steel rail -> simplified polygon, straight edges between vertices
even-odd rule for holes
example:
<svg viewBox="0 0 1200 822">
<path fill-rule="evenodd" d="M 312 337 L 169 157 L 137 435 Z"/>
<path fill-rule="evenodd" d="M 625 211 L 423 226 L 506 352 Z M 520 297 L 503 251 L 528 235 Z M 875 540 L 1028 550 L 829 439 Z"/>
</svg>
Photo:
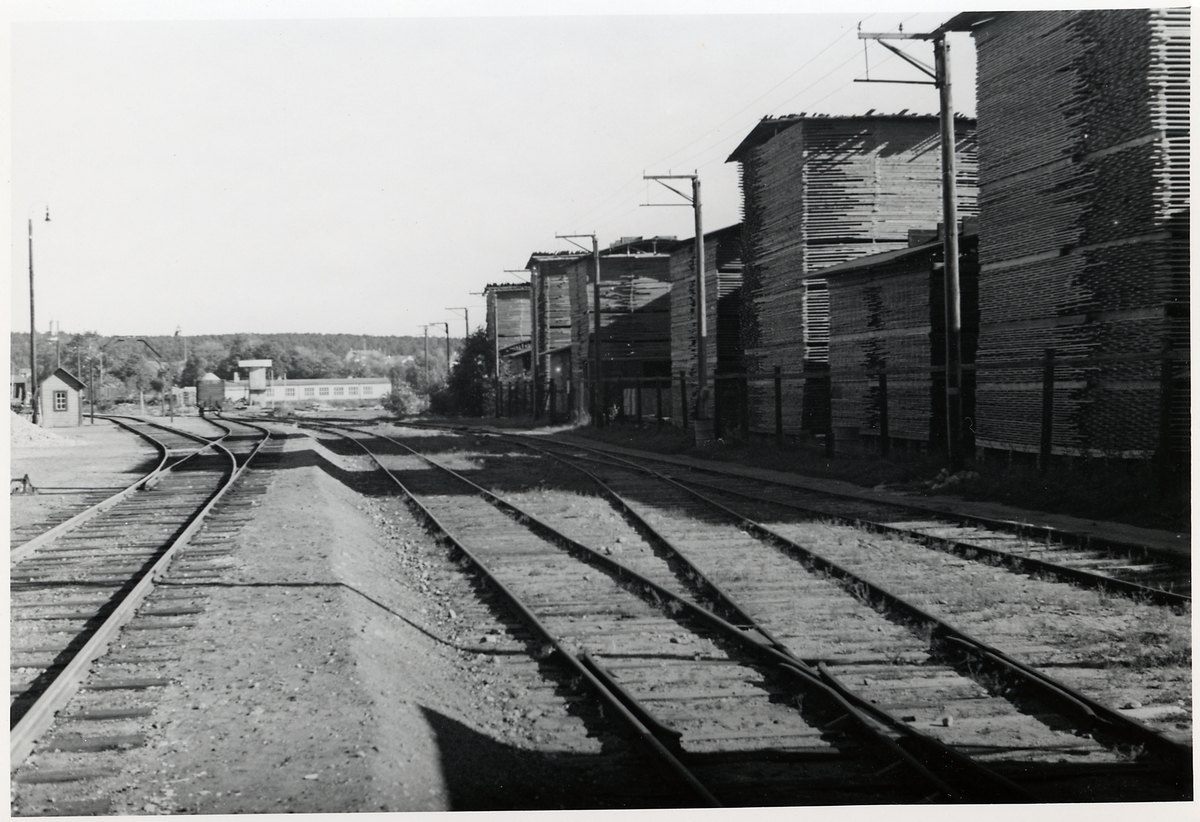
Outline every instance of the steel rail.
<svg viewBox="0 0 1200 822">
<path fill-rule="evenodd" d="M 206 516 L 242 474 L 271 436 L 267 429 L 260 429 L 264 436 L 239 468 L 235 455 L 218 442 L 208 444 L 230 457 L 230 474 L 201 507 L 188 518 L 188 524 L 167 543 L 152 566 L 142 574 L 136 583 L 73 657 L 59 672 L 51 683 L 10 730 L 10 771 L 16 769 L 31 751 L 38 736 L 53 723 L 56 713 L 71 699 L 86 678 L 90 664 L 105 652 L 125 624 L 129 622 L 180 549 L 201 527 Z"/>
<path fill-rule="evenodd" d="M 76 529 L 128 497 L 136 491 L 150 487 L 168 471 L 172 470 L 201 452 L 214 442 L 196 435 L 152 423 L 149 425 L 197 439 L 205 444 L 194 452 L 168 465 L 172 451 L 165 443 L 153 438 L 151 434 L 125 422 L 126 417 L 105 415 L 101 417 L 151 442 L 160 451 L 160 458 L 156 467 L 127 487 L 16 547 L 10 553 L 10 566 L 25 559 L 34 551 L 64 534 Z"/>
<path fill-rule="evenodd" d="M 1190 557 L 1145 544 L 1073 532 L 1052 526 L 943 510 L 939 507 L 891 500 L 874 500 L 850 493 L 829 489 L 813 489 L 779 480 L 741 473 L 732 465 L 719 468 L 680 462 L 668 456 L 638 451 L 638 458 L 684 468 L 698 472 L 746 479 L 794 490 L 798 489 L 818 494 L 869 504 L 885 505 L 920 515 L 936 515 L 961 525 L 984 527 L 1019 536 L 1031 536 L 1048 540 L 1053 540 L 1085 550 L 1097 550 L 1126 556 L 1147 555 L 1156 557 L 1167 563 L 1190 569 Z M 462 425 L 404 422 L 404 426 L 464 432 L 502 437 L 524 438 L 530 435 L 490 428 L 478 428 Z M 613 452 L 578 442 L 577 437 L 566 440 L 551 440 L 568 447 L 575 447 L 608 456 L 615 456 Z M 822 516 L 837 516 L 821 512 Z"/>
<path fill-rule="evenodd" d="M 616 492 L 597 476 L 550 451 L 525 444 L 528 448 L 555 459 L 589 477 L 612 503 L 622 511 L 647 535 L 687 568 L 693 584 L 710 592 L 712 597 L 746 624 L 729 626 L 739 630 L 750 628 L 765 637 L 770 647 L 787 658 L 775 661 L 789 671 L 800 670 L 810 681 L 818 677 L 833 689 L 838 700 L 853 705 L 854 709 L 875 717 L 909 742 L 898 750 L 924 752 L 968 779 L 987 786 L 988 793 L 977 801 L 1032 801 L 1032 797 L 1020 787 L 978 762 L 960 754 L 941 742 L 918 732 L 844 686 L 822 665 L 815 670 L 806 662 L 795 655 L 765 627 L 754 618 L 668 539 L 647 522 Z M 621 564 L 575 542 L 576 550 L 586 552 L 603 564 L 615 565 L 641 581 L 655 586 L 661 596 L 675 596 Z M 529 520 L 540 523 L 535 516 L 475 485 L 478 491 Z M 897 744 L 883 735 L 882 740 L 891 747 Z M 458 477 L 465 483 L 476 485 L 464 477 Z M 558 535 L 561 540 L 572 542 L 568 537 Z M 941 778 L 934 776 L 937 783 L 945 785 Z M 418 454 L 432 464 L 438 464 Z"/>
<path fill-rule="evenodd" d="M 588 683 L 596 694 L 625 721 L 639 739 L 651 749 L 676 777 L 707 806 L 720 808 L 721 804 L 655 733 L 609 689 L 586 663 L 571 653 L 514 592 L 498 579 L 485 562 L 468 548 L 388 469 L 379 460 L 361 441 L 336 429 L 336 424 L 306 422 L 299 427 L 313 427 L 328 431 L 358 445 L 392 481 L 401 491 L 423 520 L 467 558 L 534 633 L 543 638 L 574 673 Z"/>
<path fill-rule="evenodd" d="M 917 514 L 936 515 L 961 525 L 984 527 L 1021 536 L 1030 536 L 1048 540 L 1054 540 L 1086 550 L 1091 549 L 1125 555 L 1153 555 L 1168 563 L 1190 568 L 1190 558 L 1151 545 L 1072 532 L 1058 527 L 943 510 L 936 506 L 889 500 L 876 500 L 832 489 L 812 489 L 775 479 L 743 474 L 732 465 L 720 468 L 682 463 L 668 456 L 639 451 L 638 458 L 684 468 L 698 472 L 747 479 L 784 488 L 866 503 L 889 506 Z M 573 437 L 568 440 L 558 440 L 560 444 L 609 455 L 614 453 L 580 443 Z M 522 437 L 527 435 L 498 431 L 494 429 L 477 429 L 496 436 Z"/>
<path fill-rule="evenodd" d="M 682 478 L 675 478 L 679 482 L 689 485 L 777 506 L 883 534 L 916 538 L 928 547 L 958 556 L 981 555 L 998 561 L 1017 570 L 1033 574 L 1043 574 L 1079 584 L 1083 587 L 1095 588 L 1118 592 L 1171 607 L 1186 607 L 1193 601 L 1190 595 L 1162 589 L 1080 568 L 1076 568 L 1000 549 L 925 533 L 917 530 L 841 514 L 833 514 L 795 503 L 753 496 L 743 492 Z"/>
<path fill-rule="evenodd" d="M 1045 560 L 1025 556 L 1000 549 L 928 534 L 918 530 L 842 514 L 832 513 L 797 503 L 767 498 L 698 481 L 654 472 L 663 478 L 682 484 L 784 508 L 808 515 L 882 534 L 913 538 L 932 549 L 969 558 L 974 554 L 988 557 L 1016 570 L 1033 574 L 1042 574 L 1089 588 L 1116 592 L 1176 608 L 1190 606 L 1191 596 Z M 611 465 L 636 465 L 608 452 L 570 444 L 564 448 L 578 448 L 601 456 L 586 458 L 604 465 L 604 459 L 613 460 Z M 537 449 L 513 436 L 512 441 Z M 750 481 L 754 478 L 726 475 Z M 868 504 L 892 504 L 864 501 Z"/>
<path fill-rule="evenodd" d="M 913 621 L 931 626 L 935 634 L 959 650 L 968 651 L 978 659 L 999 666 L 1056 703 L 1064 706 L 1064 711 L 1090 730 L 1098 729 L 1146 746 L 1190 772 L 1192 761 L 1192 748 L 1169 739 L 1146 725 L 1090 698 L 1067 685 L 993 647 L 905 600 L 899 596 L 828 559 L 816 551 L 792 540 L 665 475 L 643 466 L 616 458 L 625 463 L 629 469 L 649 474 L 677 487 L 734 520 L 762 538 L 771 541 L 805 561 L 855 586 L 886 603 L 888 607 L 906 612 Z"/>
<path fill-rule="evenodd" d="M 988 768 L 954 751 L 942 743 L 921 733 L 875 707 L 867 700 L 851 692 L 831 687 L 816 669 L 792 654 L 763 627 L 738 609 L 738 615 L 749 620 L 745 627 L 736 625 L 689 599 L 684 598 L 617 561 L 598 553 L 558 531 L 537 517 L 406 445 L 384 435 L 358 430 L 361 434 L 389 441 L 469 486 L 494 505 L 535 532 L 563 546 L 573 555 L 621 580 L 628 579 L 635 584 L 624 586 L 648 602 L 659 606 L 664 601 L 673 603 L 696 619 L 762 659 L 775 670 L 800 678 L 806 687 L 817 691 L 854 720 L 855 726 L 873 743 L 881 745 L 930 782 L 935 789 L 958 801 L 997 802 L 1024 802 L 1033 800 L 1026 791 Z M 957 779 L 957 784 L 951 782 L 909 751 L 909 747 L 921 750 L 938 751 L 943 761 L 952 763 L 958 773 L 970 773 L 970 779 Z M 907 747 L 888 736 L 870 718 L 871 714 L 879 717 L 884 725 L 910 742 Z M 768 642 L 760 642 L 746 632 L 747 628 L 761 634 Z"/>
</svg>

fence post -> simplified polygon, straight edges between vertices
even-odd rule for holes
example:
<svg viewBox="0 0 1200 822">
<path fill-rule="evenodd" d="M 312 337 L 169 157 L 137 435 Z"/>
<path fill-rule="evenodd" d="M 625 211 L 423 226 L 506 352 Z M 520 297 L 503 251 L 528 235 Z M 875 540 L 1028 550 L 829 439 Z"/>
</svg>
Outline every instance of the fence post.
<svg viewBox="0 0 1200 822">
<path fill-rule="evenodd" d="M 663 421 L 662 386 L 661 380 L 655 380 L 656 400 L 656 420 L 657 426 L 661 428 Z"/>
<path fill-rule="evenodd" d="M 783 438 L 782 403 L 782 385 L 781 366 L 774 366 L 774 401 L 775 423 L 775 436 L 778 444 L 782 444 Z"/>
<path fill-rule="evenodd" d="M 687 391 L 686 374 L 682 369 L 680 372 L 680 394 L 683 429 L 687 430 L 688 424 L 687 399 Z"/>
<path fill-rule="evenodd" d="M 1172 345 L 1169 339 L 1164 342 L 1160 370 L 1160 406 L 1158 460 L 1158 481 L 1160 498 L 1165 498 L 1170 492 L 1174 483 L 1175 463 L 1172 445 L 1171 419 L 1174 394 L 1172 356 Z"/>
<path fill-rule="evenodd" d="M 880 372 L 879 377 L 880 428 L 880 453 L 882 457 L 888 457 L 890 453 L 890 438 L 888 412 L 888 389 L 886 372 Z"/>
<path fill-rule="evenodd" d="M 749 431 L 749 418 L 748 377 L 744 376 L 739 378 L 739 386 L 740 390 L 738 412 L 738 424 L 742 433 L 748 437 Z"/>
<path fill-rule="evenodd" d="M 1055 378 L 1055 349 L 1048 347 L 1045 351 L 1043 368 L 1041 436 L 1039 456 L 1039 473 L 1044 476 L 1048 471 L 1052 448 L 1054 384 Z"/>
<path fill-rule="evenodd" d="M 712 382 L 712 405 L 713 413 L 714 437 L 719 437 L 723 436 L 722 423 L 720 412 L 720 383 L 714 375 Z"/>
<path fill-rule="evenodd" d="M 552 378 L 549 382 L 549 412 L 550 424 L 553 425 L 557 424 L 556 399 L 556 389 L 555 382 Z"/>
</svg>

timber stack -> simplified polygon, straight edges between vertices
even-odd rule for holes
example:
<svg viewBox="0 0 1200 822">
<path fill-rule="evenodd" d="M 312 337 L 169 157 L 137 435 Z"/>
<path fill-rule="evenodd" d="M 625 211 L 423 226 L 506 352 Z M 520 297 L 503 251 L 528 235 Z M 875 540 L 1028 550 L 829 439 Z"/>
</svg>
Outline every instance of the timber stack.
<svg viewBox="0 0 1200 822">
<path fill-rule="evenodd" d="M 1186 394 L 1165 390 L 1173 366 L 1164 353 L 1187 350 L 1187 303 L 1188 125 L 1187 121 L 1189 13 L 1185 8 L 961 15 L 950 22 L 970 30 L 977 41 L 980 163 L 980 330 L 977 395 L 979 446 L 1012 451 L 1038 451 L 1049 444 L 1054 454 L 1149 457 L 1162 447 L 1162 415 L 1185 418 Z M 1053 430 L 1038 425 L 1049 378 Z M 1184 435 L 1174 424 L 1177 450 Z"/>
</svg>

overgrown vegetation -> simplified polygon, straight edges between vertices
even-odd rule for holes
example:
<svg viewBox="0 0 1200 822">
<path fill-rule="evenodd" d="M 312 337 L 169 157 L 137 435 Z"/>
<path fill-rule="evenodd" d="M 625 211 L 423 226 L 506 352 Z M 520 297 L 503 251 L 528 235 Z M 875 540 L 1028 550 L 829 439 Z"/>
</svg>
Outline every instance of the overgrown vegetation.
<svg viewBox="0 0 1200 822">
<path fill-rule="evenodd" d="M 485 330 L 481 329 L 466 339 L 459 358 L 452 368 L 444 388 L 431 394 L 430 409 L 435 415 L 483 417 L 485 408 L 492 397 L 491 378 L 493 374 L 493 363 L 490 355 L 491 349 Z"/>
</svg>

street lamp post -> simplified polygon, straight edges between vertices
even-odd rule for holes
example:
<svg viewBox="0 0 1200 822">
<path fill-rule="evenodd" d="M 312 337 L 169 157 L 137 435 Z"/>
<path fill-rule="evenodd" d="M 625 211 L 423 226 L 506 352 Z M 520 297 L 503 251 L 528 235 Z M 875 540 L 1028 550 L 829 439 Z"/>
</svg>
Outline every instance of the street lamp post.
<svg viewBox="0 0 1200 822">
<path fill-rule="evenodd" d="M 32 421 L 35 425 L 39 423 L 39 402 L 38 394 L 40 389 L 37 378 L 36 349 L 36 335 L 34 283 L 32 212 L 40 203 L 36 203 L 31 206 L 28 218 L 29 287 L 30 293 L 30 364 L 31 368 L 30 383 L 30 401 Z M 48 204 L 41 203 L 45 210 L 45 221 L 50 222 Z"/>
</svg>

